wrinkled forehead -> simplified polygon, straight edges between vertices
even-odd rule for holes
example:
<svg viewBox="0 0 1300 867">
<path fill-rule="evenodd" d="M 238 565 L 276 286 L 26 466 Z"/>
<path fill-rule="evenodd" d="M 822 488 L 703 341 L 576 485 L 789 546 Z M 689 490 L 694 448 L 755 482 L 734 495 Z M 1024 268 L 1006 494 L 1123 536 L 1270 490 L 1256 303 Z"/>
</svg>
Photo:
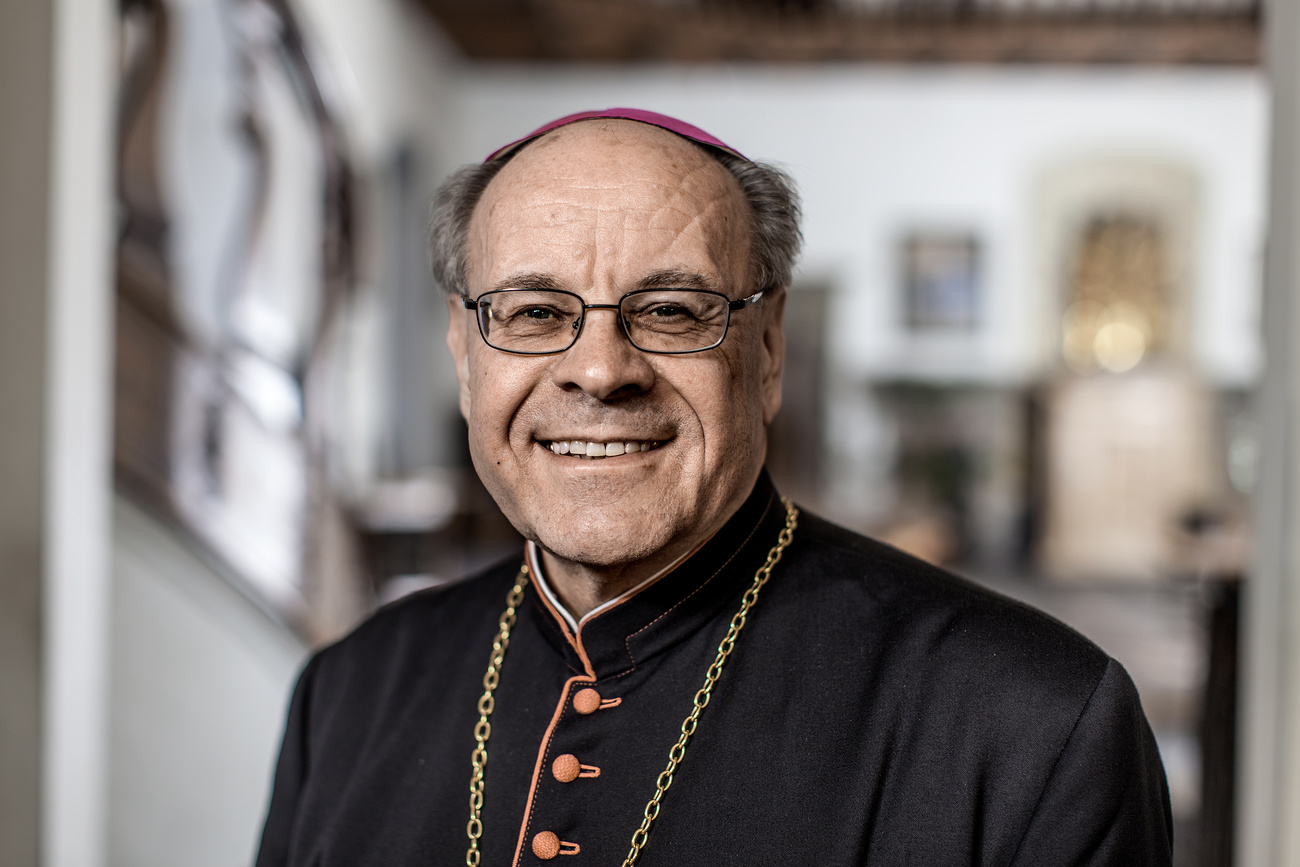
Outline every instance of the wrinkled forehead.
<svg viewBox="0 0 1300 867">
<path fill-rule="evenodd" d="M 623 218 L 631 225 L 641 221 L 659 222 L 666 228 L 690 224 L 711 246 L 747 246 L 748 206 L 737 181 L 728 170 L 703 148 L 672 133 L 635 121 L 601 119 L 578 122 L 552 131 L 523 147 L 490 183 L 476 207 L 471 224 L 471 262 L 479 246 L 511 232 L 513 223 L 558 224 L 597 211 L 606 223 Z"/>
</svg>

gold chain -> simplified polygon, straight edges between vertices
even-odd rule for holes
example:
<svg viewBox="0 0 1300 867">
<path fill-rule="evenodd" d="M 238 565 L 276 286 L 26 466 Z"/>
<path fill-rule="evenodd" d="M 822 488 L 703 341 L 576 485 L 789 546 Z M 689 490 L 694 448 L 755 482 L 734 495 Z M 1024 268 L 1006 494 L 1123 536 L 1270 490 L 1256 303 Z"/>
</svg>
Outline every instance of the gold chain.
<svg viewBox="0 0 1300 867">
<path fill-rule="evenodd" d="M 730 622 L 728 631 L 720 643 L 715 659 L 707 670 L 703 686 L 695 695 L 692 710 L 682 724 L 680 737 L 670 750 L 667 766 L 656 780 L 656 791 L 645 808 L 641 825 L 633 835 L 630 849 L 622 867 L 633 867 L 647 841 L 651 827 L 659 813 L 662 798 L 673 782 L 673 775 L 684 756 L 688 742 L 695 731 L 701 714 L 710 701 L 712 691 L 757 599 L 759 592 L 768 580 L 773 569 L 781 559 L 784 550 L 791 542 L 797 524 L 798 510 L 790 501 L 782 498 L 786 511 L 786 524 L 780 534 L 776 545 L 769 551 L 766 561 L 756 574 L 753 583 L 743 596 L 741 606 Z"/>
<path fill-rule="evenodd" d="M 487 742 L 491 733 L 489 718 L 494 708 L 494 691 L 499 682 L 499 674 L 509 642 L 511 631 L 515 625 L 517 609 L 522 600 L 525 587 L 528 581 L 528 568 L 525 563 L 520 569 L 515 583 L 508 595 L 506 609 L 500 618 L 498 631 L 492 646 L 492 654 L 483 681 L 485 691 L 478 701 L 480 716 L 474 730 L 476 746 L 472 754 L 473 771 L 470 786 L 470 817 L 467 827 L 469 846 L 466 856 L 467 867 L 477 867 L 481 857 L 478 845 L 483 829 L 480 813 L 483 805 L 485 772 L 487 761 Z"/>
<path fill-rule="evenodd" d="M 641 825 L 633 835 L 630 849 L 622 867 L 633 867 L 647 841 L 652 825 L 659 815 L 662 798 L 672 784 L 675 771 L 684 757 L 688 742 L 696 730 L 702 712 L 709 702 L 714 687 L 761 590 L 792 540 L 799 512 L 790 501 L 782 498 L 786 511 L 786 524 L 756 575 L 718 648 L 716 657 L 707 670 L 703 686 L 695 695 L 692 710 L 682 724 L 680 737 L 670 750 L 667 766 L 656 779 L 656 791 L 645 808 Z M 466 858 L 468 867 L 477 867 L 480 857 L 478 841 L 482 833 L 480 814 L 483 801 L 483 782 L 487 756 L 486 745 L 491 730 L 489 718 L 494 706 L 493 692 L 499 681 L 499 674 L 529 571 L 524 564 L 508 597 L 506 610 L 501 619 L 489 666 L 484 678 L 485 693 L 479 700 L 480 719 L 475 729 L 476 748 L 472 756 L 473 774 L 471 781 L 471 816 L 467 829 L 470 845 Z"/>
</svg>

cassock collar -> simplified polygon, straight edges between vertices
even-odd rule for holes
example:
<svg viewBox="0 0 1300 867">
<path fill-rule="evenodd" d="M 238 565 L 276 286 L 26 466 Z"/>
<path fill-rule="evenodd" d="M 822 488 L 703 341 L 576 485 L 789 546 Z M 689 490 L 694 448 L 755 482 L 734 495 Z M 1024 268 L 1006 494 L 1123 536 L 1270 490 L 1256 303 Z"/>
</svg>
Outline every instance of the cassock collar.
<svg viewBox="0 0 1300 867">
<path fill-rule="evenodd" d="M 619 675 L 690 636 L 747 589 L 784 525 L 784 512 L 778 495 L 765 469 L 760 475 L 750 495 L 728 522 L 699 548 L 614 599 L 607 601 L 577 621 L 563 608 L 543 577 L 535 548 L 531 544 L 526 554 L 539 592 L 532 596 L 542 615 L 543 633 L 573 667 L 599 679 Z"/>
<path fill-rule="evenodd" d="M 540 547 L 532 540 L 527 541 L 525 555 L 535 586 L 544 596 L 549 606 L 565 623 L 572 634 L 577 634 L 581 626 L 591 619 L 629 599 L 675 569 L 696 553 L 710 540 L 706 539 L 695 548 L 687 552 L 665 567 L 628 590 L 601 604 L 585 614 L 580 620 L 576 620 L 554 592 L 545 578 Z"/>
</svg>

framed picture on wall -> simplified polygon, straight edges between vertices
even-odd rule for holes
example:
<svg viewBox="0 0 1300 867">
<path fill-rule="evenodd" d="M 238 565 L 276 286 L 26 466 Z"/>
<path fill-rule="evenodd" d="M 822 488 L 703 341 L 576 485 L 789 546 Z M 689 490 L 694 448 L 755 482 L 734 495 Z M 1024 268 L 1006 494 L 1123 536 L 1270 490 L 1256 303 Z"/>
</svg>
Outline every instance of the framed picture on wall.
<svg viewBox="0 0 1300 867">
<path fill-rule="evenodd" d="M 908 233 L 900 243 L 900 252 L 905 324 L 911 330 L 972 331 L 978 326 L 980 307 L 980 245 L 973 234 L 957 232 L 918 232 Z"/>
</svg>

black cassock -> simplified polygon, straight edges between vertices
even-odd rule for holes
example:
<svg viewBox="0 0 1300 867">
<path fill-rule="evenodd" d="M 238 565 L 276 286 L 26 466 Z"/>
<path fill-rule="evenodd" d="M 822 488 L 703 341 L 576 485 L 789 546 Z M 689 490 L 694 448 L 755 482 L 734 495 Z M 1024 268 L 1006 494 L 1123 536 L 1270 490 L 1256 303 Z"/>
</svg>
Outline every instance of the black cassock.
<svg viewBox="0 0 1300 867">
<path fill-rule="evenodd" d="M 1171 863 L 1171 817 L 1164 773 L 1135 689 L 1123 668 L 1090 642 L 1050 617 L 803 512 L 792 543 L 759 597 L 677 771 L 638 863 L 650 867 L 690 865 L 1162 865 Z M 554 861 L 567 867 L 620 865 L 740 599 L 784 526 L 784 508 L 765 473 L 746 502 L 723 530 L 676 570 L 582 624 L 579 642 L 534 585 L 526 590 L 501 674 L 488 749 L 481 849 L 485 866 L 540 863 L 533 841 L 562 845 Z M 520 563 L 517 559 L 453 587 L 415 595 L 383 609 L 348 637 L 311 658 L 294 692 L 257 865 L 261 867 L 430 867 L 465 863 L 474 726 L 493 638 Z"/>
</svg>

